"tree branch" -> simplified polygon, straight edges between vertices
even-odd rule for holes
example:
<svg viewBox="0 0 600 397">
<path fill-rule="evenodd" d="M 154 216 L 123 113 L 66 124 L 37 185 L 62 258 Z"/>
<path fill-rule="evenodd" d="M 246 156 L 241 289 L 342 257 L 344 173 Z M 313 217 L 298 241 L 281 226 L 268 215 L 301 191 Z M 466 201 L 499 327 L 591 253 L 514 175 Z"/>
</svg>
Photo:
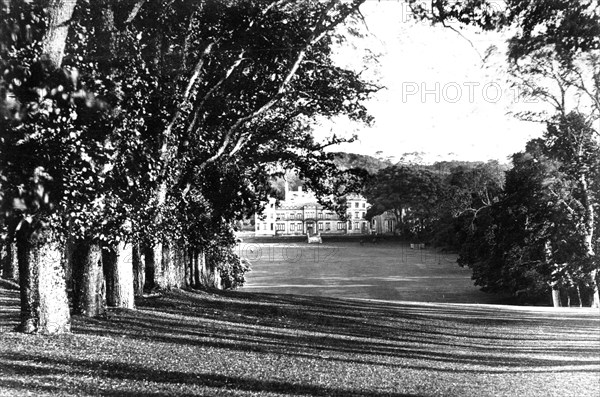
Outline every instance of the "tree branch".
<svg viewBox="0 0 600 397">
<path fill-rule="evenodd" d="M 128 16 L 125 22 L 127 24 L 131 23 L 135 18 L 138 14 L 143 5 L 146 1 L 147 0 L 138 0 L 128 15 Z"/>
<path fill-rule="evenodd" d="M 333 19 L 330 24 L 319 29 L 315 29 L 315 32 L 312 37 L 297 55 L 295 60 L 278 89 L 275 95 L 258 109 L 251 113 L 238 119 L 228 130 L 222 143 L 216 153 L 207 159 L 203 164 L 207 164 L 216 160 L 224 154 L 230 142 L 232 141 L 234 133 L 245 123 L 263 114 L 276 104 L 289 88 L 289 84 L 296 73 L 311 47 L 321 40 L 332 30 L 345 20 L 349 15 L 357 10 L 364 1 L 356 1 L 352 6 Z M 230 157 L 239 151 L 250 138 L 251 132 L 240 136 L 233 148 L 229 153 Z M 334 8 L 337 2 L 331 2 L 328 7 L 321 16 L 321 21 L 325 19 L 327 14 Z"/>
<path fill-rule="evenodd" d="M 192 89 L 199 79 L 202 68 L 204 64 L 205 58 L 211 51 L 216 42 L 214 41 L 209 43 L 198 60 L 188 83 L 182 97 L 182 102 L 175 114 L 163 132 L 163 142 L 160 151 L 160 158 L 161 162 L 166 163 L 169 159 L 169 142 L 172 134 L 172 130 L 175 124 L 181 116 L 181 108 L 188 104 L 191 95 Z"/>
</svg>

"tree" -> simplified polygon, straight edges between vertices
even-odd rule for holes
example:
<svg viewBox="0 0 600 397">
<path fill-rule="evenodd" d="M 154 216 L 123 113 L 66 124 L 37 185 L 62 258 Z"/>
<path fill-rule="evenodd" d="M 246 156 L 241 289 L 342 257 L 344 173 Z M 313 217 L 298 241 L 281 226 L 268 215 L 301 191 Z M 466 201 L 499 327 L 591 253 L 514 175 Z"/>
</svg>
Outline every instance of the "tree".
<svg viewBox="0 0 600 397">
<path fill-rule="evenodd" d="M 372 206 L 367 212 L 367 219 L 387 211 L 393 211 L 398 221 L 398 228 L 401 234 L 406 237 L 423 238 L 431 233 L 431 227 L 437 218 L 437 209 L 442 192 L 441 181 L 438 176 L 429 170 L 401 165 L 384 168 L 374 176 L 365 188 L 364 194 Z"/>
<path fill-rule="evenodd" d="M 30 157 L 38 155 L 39 143 L 44 137 L 61 128 L 58 124 L 63 116 L 57 113 L 52 102 L 41 102 L 34 111 L 37 123 L 26 122 L 16 134 L 3 137 L 3 145 L 12 146 L 11 155 L 5 158 L 2 175 L 4 192 L 3 202 L 5 210 L 11 218 L 11 222 L 16 222 L 20 282 L 21 288 L 21 329 L 26 332 L 55 333 L 67 332 L 71 329 L 64 274 L 61 263 L 63 236 L 52 226 L 57 222 L 53 215 L 51 197 L 53 193 L 50 161 L 33 162 Z M 76 3 L 69 1 L 54 0 L 49 2 L 46 12 L 46 28 L 38 38 L 39 47 L 27 39 L 27 35 L 37 35 L 41 32 L 34 27 L 21 26 L 18 21 L 7 19 L 2 29 L 3 37 L 3 86 L 15 93 L 18 100 L 35 99 L 37 93 L 49 87 L 41 81 L 54 82 L 63 80 L 60 69 L 62 65 L 69 23 Z M 1 107 L 4 113 L 12 114 L 17 123 L 25 111 L 14 98 L 5 97 Z M 20 4 L 24 9 L 16 8 L 15 12 L 22 11 L 39 16 L 39 7 Z M 11 59 L 16 59 L 20 57 L 30 63 L 30 68 L 24 73 L 17 63 L 11 63 Z M 22 39 L 25 44 L 22 48 L 5 46 L 11 41 L 17 42 Z M 3 117 L 2 127 L 8 129 L 14 127 L 14 123 Z M 37 56 L 32 57 L 30 52 L 38 52 Z M 55 89 L 54 94 L 61 95 Z M 20 26 L 26 31 L 19 31 Z"/>
<path fill-rule="evenodd" d="M 529 142 L 525 152 L 513 155 L 513 168 L 507 172 L 506 185 L 500 200 L 485 208 L 470 230 L 460 253 L 459 263 L 470 266 L 473 270 L 473 279 L 487 291 L 507 291 L 534 299 L 551 291 L 555 307 L 561 304 L 560 290 L 575 289 L 580 297 L 581 289 L 592 297 L 595 305 L 597 293 L 597 260 L 594 249 L 590 244 L 597 232 L 595 226 L 597 222 L 593 213 L 595 204 L 590 203 L 591 197 L 597 197 L 598 164 L 599 144 L 593 138 L 593 132 L 582 116 L 573 113 L 567 117 L 569 124 L 549 125 L 544 138 Z M 588 186 L 587 179 L 595 181 Z"/>
<path fill-rule="evenodd" d="M 439 167 L 448 166 L 447 174 L 442 176 L 444 186 L 442 203 L 439 208 L 439 220 L 436 224 L 435 243 L 458 251 L 462 244 L 466 244 L 470 232 L 474 229 L 477 218 L 499 200 L 503 192 L 506 167 L 501 165 L 496 161 L 490 161 L 486 163 L 474 163 L 440 164 Z"/>
<path fill-rule="evenodd" d="M 103 311 L 99 279 L 106 278 L 108 303 L 131 302 L 130 290 L 132 265 L 116 254 L 116 247 L 129 243 L 156 246 L 143 259 L 139 247 L 134 252 L 139 294 L 141 263 L 148 263 L 146 280 L 150 286 L 158 274 L 166 287 L 180 284 L 187 252 L 212 247 L 211 241 L 227 241 L 229 224 L 258 206 L 270 191 L 269 178 L 283 168 L 297 168 L 312 187 L 325 194 L 348 187 L 324 147 L 344 140 L 333 137 L 323 144 L 315 142 L 310 132 L 312 117 L 342 114 L 368 122 L 369 118 L 360 101 L 377 89 L 355 74 L 334 65 L 330 45 L 336 28 L 356 12 L 361 1 L 339 3 L 334 1 L 303 4 L 276 1 L 270 4 L 252 1 L 195 3 L 186 1 L 144 2 L 70 2 L 72 16 L 68 24 L 61 23 L 64 61 L 48 70 L 40 49 L 48 32 L 42 4 L 15 1 L 3 26 L 2 55 L 2 131 L 11 131 L 1 139 L 2 205 L 11 220 L 46 214 L 51 221 L 47 229 L 74 240 L 75 309 L 90 316 Z M 190 224 L 206 229 L 203 238 L 186 227 Z M 98 247 L 102 247 L 104 274 L 99 274 Z M 185 254 L 175 254 L 175 243 Z M 54 1 L 58 11 L 65 5 Z M 172 240 L 174 245 L 159 245 Z M 49 56 L 56 57 L 53 46 Z"/>
<path fill-rule="evenodd" d="M 592 286 L 597 284 L 597 264 L 582 266 L 581 261 L 590 264 L 596 262 L 593 238 L 596 223 L 594 194 L 590 188 L 595 172 L 585 152 L 597 143 L 597 132 L 592 127 L 600 118 L 600 76 L 598 66 L 600 43 L 600 15 L 597 1 L 574 2 L 566 0 L 555 1 L 551 0 L 538 1 L 512 0 L 505 2 L 503 10 L 498 5 L 488 1 L 470 1 L 459 3 L 442 0 L 434 2 L 429 10 L 421 4 L 411 2 L 417 16 L 454 29 L 454 22 L 476 25 L 486 30 L 512 28 L 507 55 L 510 61 L 510 71 L 518 80 L 517 85 L 528 95 L 552 105 L 553 112 L 541 116 L 528 110 L 520 114 L 528 119 L 536 119 L 548 124 L 548 131 L 541 150 L 549 161 L 559 164 L 555 167 L 562 176 L 554 179 L 563 182 L 563 189 L 546 185 L 537 190 L 552 192 L 553 200 L 562 204 L 550 212 L 563 222 L 561 210 L 567 212 L 574 221 L 563 223 L 572 238 L 564 238 L 574 250 L 568 255 L 563 255 L 567 250 L 563 244 L 560 249 L 553 243 L 550 235 L 537 249 L 536 260 L 543 256 L 545 263 L 555 263 L 557 256 L 565 258 L 572 262 L 562 268 L 572 267 L 571 276 L 575 273 L 588 274 L 593 281 Z M 594 296 L 594 306 L 600 305 L 596 286 Z M 541 242 L 543 236 L 550 228 L 545 228 L 538 237 Z M 555 229 L 556 236 L 561 235 L 563 229 Z M 585 254 L 580 253 L 583 245 Z"/>
<path fill-rule="evenodd" d="M 408 1 L 416 18 L 427 20 L 457 30 L 456 25 L 472 25 L 487 30 L 511 29 L 508 55 L 510 59 L 517 60 L 543 49 L 551 48 L 564 63 L 568 63 L 580 54 L 600 49 L 600 15 L 597 11 L 598 6 L 596 1 L 592 0 L 574 2 L 569 0 L 544 0 L 540 1 L 518 0 L 509 0 L 502 2 L 487 0 L 474 0 L 459 2 L 448 0 L 439 0 L 429 3 L 412 0 Z"/>
</svg>

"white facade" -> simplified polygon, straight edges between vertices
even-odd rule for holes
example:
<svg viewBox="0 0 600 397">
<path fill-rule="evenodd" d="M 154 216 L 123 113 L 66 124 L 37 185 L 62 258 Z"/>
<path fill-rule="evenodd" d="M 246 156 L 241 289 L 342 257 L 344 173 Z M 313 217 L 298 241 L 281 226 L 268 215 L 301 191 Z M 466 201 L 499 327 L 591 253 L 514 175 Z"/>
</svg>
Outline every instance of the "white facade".
<svg viewBox="0 0 600 397">
<path fill-rule="evenodd" d="M 359 195 L 350 195 L 346 197 L 348 207 L 347 211 L 348 215 L 346 221 L 341 220 L 336 213 L 318 204 L 316 197 L 310 192 L 304 191 L 300 186 L 297 191 L 290 191 L 286 183 L 285 199 L 277 205 L 275 199 L 270 199 L 262 214 L 255 215 L 255 236 L 304 235 L 329 234 L 333 235 L 348 234 L 371 234 L 370 222 L 364 219 L 369 205 L 365 198 Z"/>
</svg>

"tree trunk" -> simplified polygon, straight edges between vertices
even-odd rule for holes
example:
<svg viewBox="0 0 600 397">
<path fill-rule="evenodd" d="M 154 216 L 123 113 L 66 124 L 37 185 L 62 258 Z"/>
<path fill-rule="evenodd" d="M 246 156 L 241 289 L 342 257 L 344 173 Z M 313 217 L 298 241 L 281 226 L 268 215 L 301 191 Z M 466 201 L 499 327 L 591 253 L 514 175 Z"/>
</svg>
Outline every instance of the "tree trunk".
<svg viewBox="0 0 600 397">
<path fill-rule="evenodd" d="M 586 173 L 581 173 L 580 178 L 580 184 L 583 194 L 582 203 L 585 209 L 585 220 L 584 229 L 585 227 L 584 242 L 587 256 L 594 262 L 595 257 L 595 253 L 593 239 L 595 228 L 595 218 L 594 203 L 590 193 Z M 600 308 L 600 299 L 598 273 L 598 264 L 596 263 L 594 268 L 590 274 L 591 282 L 593 289 L 593 298 L 592 307 L 596 308 Z"/>
<path fill-rule="evenodd" d="M 163 289 L 181 288 L 184 284 L 185 275 L 184 266 L 184 261 L 182 248 L 179 244 L 165 240 L 162 245 L 162 260 L 160 264 L 155 262 L 155 266 L 159 269 L 156 273 L 155 277 L 157 286 Z"/>
<path fill-rule="evenodd" d="M 83 315 L 87 317 L 95 317 L 105 313 L 104 281 L 102 267 L 102 251 L 100 246 L 97 242 L 85 241 L 80 241 L 75 244 L 73 255 L 73 276 L 74 280 L 73 297 L 73 308 L 75 313 Z"/>
<path fill-rule="evenodd" d="M 174 281 L 175 275 L 175 264 L 176 260 L 175 255 L 175 247 L 173 243 L 167 240 L 163 241 L 163 247 L 162 258 L 159 286 L 164 289 L 170 289 L 176 286 Z"/>
<path fill-rule="evenodd" d="M 104 273 L 106 281 L 106 301 L 108 306 L 122 308 L 131 309 L 135 309 L 134 299 L 133 276 L 132 251 L 131 245 L 121 243 L 112 247 L 108 247 L 103 252 L 103 257 Z"/>
<path fill-rule="evenodd" d="M 48 20 L 48 27 L 42 40 L 42 53 L 44 58 L 49 61 L 54 68 L 59 68 L 62 63 L 70 22 L 77 1 L 73 0 L 50 0 L 47 10 Z"/>
<path fill-rule="evenodd" d="M 19 329 L 27 333 L 56 334 L 70 332 L 70 317 L 62 259 L 62 245 L 56 233 L 48 228 L 41 226 L 32 232 L 29 228 L 24 227 L 18 233 L 17 241 L 21 292 L 21 323 Z"/>
<path fill-rule="evenodd" d="M 187 247 L 184 252 L 184 259 L 185 263 L 183 264 L 184 268 L 183 277 L 184 275 L 184 286 L 189 288 L 192 284 L 192 270 L 191 265 L 192 263 L 193 251 L 191 248 Z"/>
<path fill-rule="evenodd" d="M 188 287 L 193 288 L 198 288 L 198 282 L 199 278 L 198 273 L 198 263 L 199 251 L 195 249 L 189 249 L 187 253 L 187 267 L 188 271 L 187 275 L 187 283 Z"/>
<path fill-rule="evenodd" d="M 175 247 L 175 277 L 176 275 L 175 284 L 175 288 L 183 288 L 187 286 L 187 277 L 186 279 L 187 271 L 187 263 L 186 261 L 187 257 L 186 248 L 185 244 L 176 244 Z"/>
<path fill-rule="evenodd" d="M 599 290 L 600 290 L 598 279 L 598 270 L 593 270 L 590 276 L 592 280 L 591 284 L 593 289 L 593 299 L 591 307 L 596 308 L 600 308 L 600 294 Z"/>
<path fill-rule="evenodd" d="M 167 288 L 167 284 L 168 284 L 166 279 L 167 269 L 169 267 L 170 257 L 170 251 L 169 242 L 165 240 L 162 244 L 158 244 L 154 247 L 155 249 L 154 263 L 155 271 L 155 284 L 158 288 L 163 289 Z"/>
<path fill-rule="evenodd" d="M 20 329 L 25 332 L 36 332 L 47 334 L 70 332 L 70 318 L 64 271 L 62 264 L 61 244 L 56 233 L 41 224 L 34 228 L 23 226 L 19 232 L 18 245 L 19 270 L 21 289 L 21 322 Z M 49 68 L 56 69 L 60 68 L 62 63 L 70 21 L 77 1 L 70 0 L 50 0 L 46 9 L 48 18 L 47 27 L 41 43 L 41 59 L 47 63 Z"/>
<path fill-rule="evenodd" d="M 139 243 L 133 243 L 133 270 L 134 295 L 139 297 L 143 296 L 145 281 L 145 259 L 141 248 Z"/>
<path fill-rule="evenodd" d="M 195 252 L 193 259 L 193 284 L 194 288 L 200 288 L 201 286 L 201 275 L 200 270 L 202 265 L 205 261 L 205 257 L 204 250 L 200 250 L 197 252 Z"/>
<path fill-rule="evenodd" d="M 578 286 L 577 284 L 576 289 L 579 305 L 579 307 L 583 307 L 583 305 L 581 293 L 579 285 Z"/>
<path fill-rule="evenodd" d="M 19 281 L 19 267 L 17 255 L 17 243 L 12 239 L 5 241 L 2 247 L 3 252 L 2 255 L 2 278 L 13 281 Z"/>
<path fill-rule="evenodd" d="M 556 307 L 562 307 L 561 299 L 560 294 L 560 290 L 557 285 L 553 285 L 552 288 L 552 296 L 553 306 Z"/>
<path fill-rule="evenodd" d="M 203 287 L 213 289 L 221 289 L 221 280 L 220 275 L 216 267 L 207 261 L 205 255 L 202 255 L 201 260 L 199 264 L 200 269 L 200 285 Z"/>
<path fill-rule="evenodd" d="M 146 246 L 144 250 L 145 252 L 144 256 L 145 266 L 144 288 L 146 291 L 150 291 L 156 287 L 156 268 L 158 263 L 159 265 L 162 258 L 162 244 L 157 244 L 154 246 Z"/>
</svg>

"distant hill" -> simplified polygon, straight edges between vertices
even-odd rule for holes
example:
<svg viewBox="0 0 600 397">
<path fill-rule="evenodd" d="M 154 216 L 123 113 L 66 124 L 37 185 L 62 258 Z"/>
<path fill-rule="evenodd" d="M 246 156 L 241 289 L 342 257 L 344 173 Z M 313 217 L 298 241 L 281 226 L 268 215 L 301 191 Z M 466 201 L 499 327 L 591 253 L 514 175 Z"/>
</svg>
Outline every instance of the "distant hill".
<svg viewBox="0 0 600 397">
<path fill-rule="evenodd" d="M 372 156 L 342 152 L 334 152 L 334 163 L 339 169 L 344 170 L 355 168 L 360 168 L 365 170 L 371 174 L 376 174 L 379 170 L 394 165 L 390 161 L 378 159 Z M 286 171 L 285 178 L 277 178 L 271 182 L 274 189 L 278 192 L 277 197 L 283 199 L 285 180 L 287 180 L 290 190 L 297 190 L 299 186 L 304 186 L 303 182 L 294 171 Z"/>
<path fill-rule="evenodd" d="M 365 170 L 372 174 L 376 174 L 379 170 L 394 165 L 390 161 L 378 159 L 372 156 L 352 153 L 340 152 L 336 152 L 334 162 L 339 168 L 343 170 L 355 168 L 360 168 Z"/>
</svg>

